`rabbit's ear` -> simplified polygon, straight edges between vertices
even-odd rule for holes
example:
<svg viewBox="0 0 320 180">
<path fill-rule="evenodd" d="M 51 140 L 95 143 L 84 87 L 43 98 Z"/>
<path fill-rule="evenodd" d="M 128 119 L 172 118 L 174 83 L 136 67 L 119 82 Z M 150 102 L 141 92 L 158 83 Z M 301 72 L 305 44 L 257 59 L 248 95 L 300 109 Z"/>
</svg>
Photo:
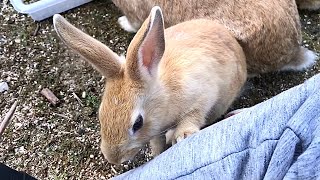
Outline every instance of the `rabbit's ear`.
<svg viewBox="0 0 320 180">
<path fill-rule="evenodd" d="M 162 57 L 165 50 L 164 25 L 162 12 L 159 6 L 153 7 L 149 16 L 137 33 L 131 43 L 128 49 L 127 60 L 127 71 L 130 77 L 136 80 L 149 80 L 157 75 L 158 65 Z"/>
<path fill-rule="evenodd" d="M 54 29 L 65 44 L 74 50 L 83 57 L 94 67 L 103 75 L 107 78 L 113 78 L 118 77 L 121 73 L 121 62 L 120 57 L 106 46 L 97 40 L 90 36 L 86 34 L 72 25 L 66 20 L 58 14 L 54 14 L 53 19 Z"/>
</svg>

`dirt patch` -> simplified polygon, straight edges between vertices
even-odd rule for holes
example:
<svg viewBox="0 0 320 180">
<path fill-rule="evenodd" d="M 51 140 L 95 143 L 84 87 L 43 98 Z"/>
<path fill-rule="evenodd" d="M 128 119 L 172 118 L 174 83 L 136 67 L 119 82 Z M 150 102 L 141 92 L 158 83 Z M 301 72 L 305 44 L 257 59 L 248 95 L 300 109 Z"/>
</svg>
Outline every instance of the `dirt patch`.
<svg viewBox="0 0 320 180">
<path fill-rule="evenodd" d="M 99 123 L 97 119 L 97 111 L 103 89 L 104 81 L 99 73 L 93 70 L 92 67 L 68 50 L 57 37 L 52 25 L 52 19 L 48 19 L 39 23 L 33 21 L 30 17 L 17 13 L 7 1 L 3 1 L 0 5 L 0 58 L 0 82 L 7 82 L 9 86 L 9 91 L 0 94 L 0 101 L 1 119 L 16 99 L 19 104 L 13 121 L 0 139 L 0 161 L 16 169 L 25 171 L 40 179 L 106 179 L 138 166 L 151 159 L 149 148 L 143 150 L 133 162 L 113 167 L 104 160 L 99 150 L 100 137 L 99 132 Z M 70 22 L 107 45 L 113 50 L 120 54 L 124 53 L 133 35 L 125 32 L 117 25 L 117 19 L 121 14 L 111 1 L 96 0 L 91 3 L 69 11 L 63 14 Z M 249 80 L 246 93 L 238 99 L 233 108 L 250 107 L 300 83 L 319 72 L 319 63 L 310 70 L 303 72 L 272 73 L 259 76 Z M 309 12 L 301 11 L 301 20 L 303 27 L 304 45 L 310 49 L 320 52 L 320 12 Z M 39 92 L 44 88 L 49 88 L 61 101 L 58 106 L 52 106 Z M 74 93 L 81 99 L 81 103 L 75 98 Z"/>
</svg>

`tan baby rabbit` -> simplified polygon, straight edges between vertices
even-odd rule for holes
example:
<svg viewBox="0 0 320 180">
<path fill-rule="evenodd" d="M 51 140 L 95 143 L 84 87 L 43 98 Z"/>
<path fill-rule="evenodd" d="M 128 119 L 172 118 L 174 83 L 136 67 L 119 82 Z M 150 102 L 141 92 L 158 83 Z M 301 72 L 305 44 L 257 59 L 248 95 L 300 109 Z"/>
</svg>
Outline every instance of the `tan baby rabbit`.
<svg viewBox="0 0 320 180">
<path fill-rule="evenodd" d="M 99 111 L 99 117 L 101 125 L 101 150 L 107 160 L 112 163 L 118 164 L 133 158 L 139 150 L 150 141 L 154 154 L 160 154 L 165 149 L 165 132 L 174 127 L 173 139 L 174 143 L 198 131 L 205 125 L 214 121 L 226 111 L 238 94 L 246 79 L 246 66 L 244 52 L 236 40 L 226 28 L 211 20 L 196 20 L 185 22 L 164 30 L 162 13 L 160 7 L 154 7 L 146 20 L 129 45 L 125 62 L 120 60 L 119 56 L 112 52 L 109 48 L 73 26 L 58 14 L 53 17 L 55 30 L 64 42 L 83 57 L 106 77 L 106 85 Z M 210 120 L 205 120 L 210 113 Z"/>
<path fill-rule="evenodd" d="M 296 0 L 296 2 L 298 6 L 299 9 L 316 10 L 318 10 L 320 7 L 320 0 Z"/>
<path fill-rule="evenodd" d="M 248 71 L 251 74 L 256 74 L 282 70 L 302 70 L 314 64 L 316 56 L 313 52 L 301 47 L 301 30 L 298 11 L 295 0 L 183 0 L 179 1 L 159 0 L 112 0 L 116 6 L 120 8 L 125 16 L 119 18 L 118 22 L 125 30 L 133 32 L 137 30 L 148 15 L 151 8 L 156 5 L 160 6 L 163 10 L 165 27 L 169 27 L 178 23 L 188 20 L 198 18 L 206 18 L 216 20 L 228 28 L 243 48 L 246 56 Z"/>
</svg>

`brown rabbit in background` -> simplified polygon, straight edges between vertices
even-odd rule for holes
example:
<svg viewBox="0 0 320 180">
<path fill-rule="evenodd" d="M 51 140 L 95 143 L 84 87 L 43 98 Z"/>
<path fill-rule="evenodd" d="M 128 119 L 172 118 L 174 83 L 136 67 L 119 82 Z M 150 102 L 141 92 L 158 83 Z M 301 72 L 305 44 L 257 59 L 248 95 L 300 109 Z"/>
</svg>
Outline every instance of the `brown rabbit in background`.
<svg viewBox="0 0 320 180">
<path fill-rule="evenodd" d="M 226 111 L 238 94 L 246 79 L 247 73 L 244 53 L 240 45 L 228 30 L 223 26 L 214 21 L 201 19 L 184 22 L 164 30 L 163 17 L 160 7 L 153 7 L 149 16 L 133 39 L 128 48 L 126 61 L 122 61 L 120 57 L 103 44 L 71 25 L 60 14 L 53 17 L 55 30 L 64 42 L 83 57 L 106 77 L 106 85 L 99 111 L 99 117 L 101 125 L 101 150 L 107 160 L 112 163 L 118 164 L 131 159 L 150 141 L 153 152 L 155 156 L 165 150 L 165 133 L 170 129 L 174 128 L 173 136 L 173 144 L 198 131 L 204 126 L 212 123 Z"/>
<path fill-rule="evenodd" d="M 296 2 L 298 6 L 299 9 L 316 10 L 318 10 L 320 7 L 320 0 L 296 0 Z"/>
<path fill-rule="evenodd" d="M 309 67 L 315 63 L 316 56 L 313 52 L 301 46 L 302 37 L 299 16 L 295 0 L 183 0 L 179 1 L 159 0 L 112 0 L 117 7 L 121 9 L 125 16 L 120 17 L 118 21 L 122 28 L 128 31 L 135 32 L 141 25 L 147 16 L 151 8 L 156 5 L 162 8 L 165 19 L 165 27 L 169 27 L 178 23 L 188 20 L 198 18 L 207 18 L 219 21 L 222 24 L 236 37 L 245 52 L 248 69 L 248 73 L 253 74 L 266 73 L 266 72 L 282 70 L 302 70 Z"/>
</svg>

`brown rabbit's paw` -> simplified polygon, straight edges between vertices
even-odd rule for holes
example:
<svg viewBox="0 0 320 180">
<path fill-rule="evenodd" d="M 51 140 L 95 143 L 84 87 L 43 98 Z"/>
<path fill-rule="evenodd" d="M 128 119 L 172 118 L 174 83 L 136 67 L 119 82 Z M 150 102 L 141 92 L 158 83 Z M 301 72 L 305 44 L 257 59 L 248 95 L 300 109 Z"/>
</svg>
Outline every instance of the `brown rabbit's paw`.
<svg viewBox="0 0 320 180">
<path fill-rule="evenodd" d="M 246 109 L 248 108 L 243 108 L 241 109 L 237 109 L 230 112 L 225 115 L 225 119 L 229 118 L 229 117 L 233 116 L 242 112 Z"/>
<path fill-rule="evenodd" d="M 134 33 L 138 31 L 137 30 L 129 21 L 126 16 L 120 16 L 122 17 L 118 18 L 118 23 L 121 27 L 123 29 L 128 32 Z"/>
<path fill-rule="evenodd" d="M 167 131 L 165 135 L 166 139 L 166 144 L 170 144 L 171 145 L 172 140 L 173 142 L 173 138 L 175 130 L 175 129 L 171 129 Z"/>
<path fill-rule="evenodd" d="M 154 157 L 160 154 L 167 149 L 166 142 L 166 137 L 164 136 L 156 136 L 158 137 L 154 137 L 150 142 L 151 150 L 152 150 L 152 154 Z"/>
<path fill-rule="evenodd" d="M 172 145 L 173 145 L 180 142 L 184 139 L 193 134 L 198 132 L 200 129 L 195 127 L 191 127 L 193 128 L 179 129 L 177 128 L 176 132 L 174 134 L 172 141 Z"/>
</svg>

